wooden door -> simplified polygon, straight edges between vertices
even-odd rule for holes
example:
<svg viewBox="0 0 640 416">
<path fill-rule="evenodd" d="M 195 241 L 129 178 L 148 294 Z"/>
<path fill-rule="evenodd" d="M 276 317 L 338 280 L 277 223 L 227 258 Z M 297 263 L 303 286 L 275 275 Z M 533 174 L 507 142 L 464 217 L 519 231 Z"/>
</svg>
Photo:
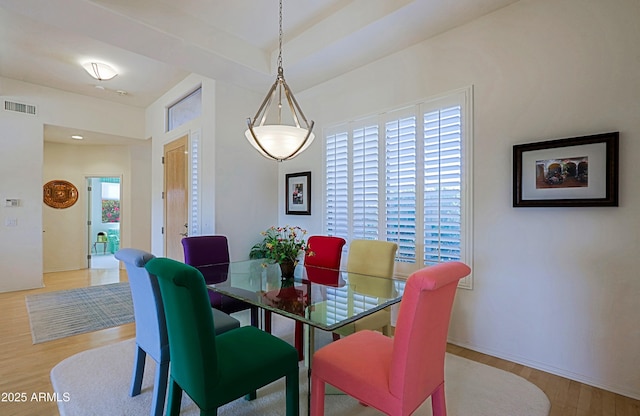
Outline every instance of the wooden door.
<svg viewBox="0 0 640 416">
<path fill-rule="evenodd" d="M 180 261 L 184 261 L 183 250 L 181 242 L 182 238 L 187 236 L 188 226 L 188 153 L 188 136 L 184 136 L 164 146 L 164 249 L 165 256 Z"/>
</svg>

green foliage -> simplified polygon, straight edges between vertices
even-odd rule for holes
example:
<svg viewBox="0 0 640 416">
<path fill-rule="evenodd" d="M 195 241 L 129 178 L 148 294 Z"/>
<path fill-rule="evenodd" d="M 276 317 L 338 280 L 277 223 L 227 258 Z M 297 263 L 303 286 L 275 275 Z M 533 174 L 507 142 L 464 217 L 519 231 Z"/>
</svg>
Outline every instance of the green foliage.
<svg viewBox="0 0 640 416">
<path fill-rule="evenodd" d="M 107 200 L 105 198 L 102 202 L 102 223 L 116 223 L 120 222 L 120 211 L 119 200 Z"/>
</svg>

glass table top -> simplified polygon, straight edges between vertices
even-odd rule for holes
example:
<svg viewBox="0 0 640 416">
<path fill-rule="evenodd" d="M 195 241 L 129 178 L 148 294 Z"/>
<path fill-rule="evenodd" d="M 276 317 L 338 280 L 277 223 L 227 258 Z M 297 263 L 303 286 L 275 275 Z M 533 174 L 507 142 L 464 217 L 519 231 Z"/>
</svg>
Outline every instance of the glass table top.
<svg viewBox="0 0 640 416">
<path fill-rule="evenodd" d="M 406 281 L 404 278 L 384 278 L 354 273 L 346 270 L 337 270 L 297 264 L 293 279 L 282 279 L 278 264 L 266 264 L 261 260 L 244 261 L 210 265 L 197 267 L 202 273 L 209 289 L 291 318 L 324 330 L 331 331 L 379 310 L 400 302 Z"/>
</svg>

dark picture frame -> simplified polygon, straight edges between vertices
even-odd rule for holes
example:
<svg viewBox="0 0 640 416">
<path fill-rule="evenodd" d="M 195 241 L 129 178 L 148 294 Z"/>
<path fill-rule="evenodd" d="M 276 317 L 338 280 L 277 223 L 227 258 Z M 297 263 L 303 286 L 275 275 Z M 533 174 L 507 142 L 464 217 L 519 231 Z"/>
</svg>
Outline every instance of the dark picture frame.
<svg viewBox="0 0 640 416">
<path fill-rule="evenodd" d="M 286 213 L 288 215 L 311 215 L 311 171 L 303 172 L 287 174 L 285 176 L 285 185 Z"/>
<path fill-rule="evenodd" d="M 619 132 L 607 133 L 523 144 L 513 146 L 513 207 L 589 207 L 618 206 L 619 142 Z"/>
</svg>

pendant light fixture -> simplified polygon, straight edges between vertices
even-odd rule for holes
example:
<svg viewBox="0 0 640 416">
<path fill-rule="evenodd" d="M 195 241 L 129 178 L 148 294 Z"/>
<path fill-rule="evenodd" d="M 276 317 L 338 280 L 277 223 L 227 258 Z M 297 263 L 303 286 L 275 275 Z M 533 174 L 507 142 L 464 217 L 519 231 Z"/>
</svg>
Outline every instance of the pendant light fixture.
<svg viewBox="0 0 640 416">
<path fill-rule="evenodd" d="M 315 137 L 312 132 L 314 121 L 308 122 L 284 78 L 282 64 L 282 41 L 283 37 L 282 22 L 282 0 L 280 0 L 279 17 L 279 53 L 277 61 L 278 69 L 276 80 L 269 91 L 253 119 L 247 118 L 248 128 L 245 133 L 247 140 L 264 156 L 273 160 L 282 161 L 292 159 L 303 151 L 311 144 Z M 283 98 L 288 106 L 290 114 L 283 113 Z M 275 114 L 270 112 L 275 105 Z"/>
</svg>

